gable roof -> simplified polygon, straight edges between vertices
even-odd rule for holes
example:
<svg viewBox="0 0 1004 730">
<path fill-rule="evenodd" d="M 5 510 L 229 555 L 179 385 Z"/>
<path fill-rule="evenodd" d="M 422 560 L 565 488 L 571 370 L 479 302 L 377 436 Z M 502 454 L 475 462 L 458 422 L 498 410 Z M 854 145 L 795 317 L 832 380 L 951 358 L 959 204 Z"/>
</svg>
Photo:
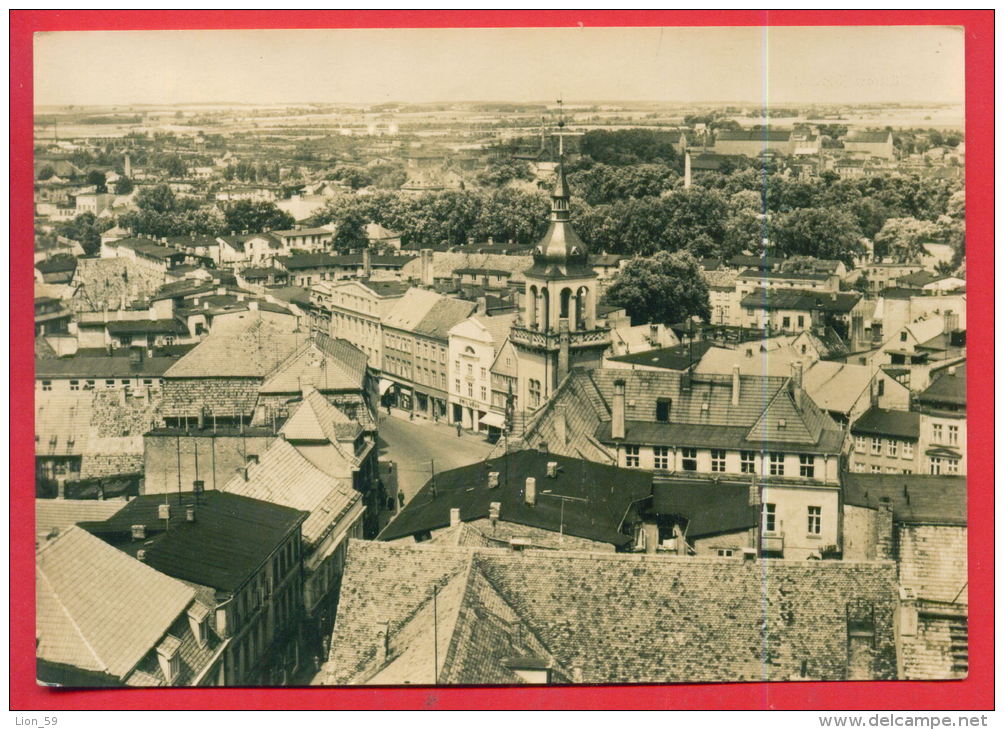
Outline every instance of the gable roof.
<svg viewBox="0 0 1004 730">
<path fill-rule="evenodd" d="M 936 379 L 923 391 L 917 397 L 918 403 L 930 406 L 937 406 L 945 404 L 958 405 L 965 405 L 967 392 L 966 365 L 956 366 L 955 372 L 945 372 Z"/>
<path fill-rule="evenodd" d="M 427 312 L 423 318 L 413 327 L 413 332 L 432 338 L 447 340 L 450 329 L 471 315 L 477 308 L 476 302 L 465 301 L 449 297 L 441 297 Z"/>
<path fill-rule="evenodd" d="M 199 495 L 197 505 L 194 493 L 144 494 L 132 499 L 126 507 L 102 522 L 84 522 L 81 526 L 125 552 L 135 554 L 140 548 L 145 551 L 145 562 L 154 569 L 181 580 L 226 591 L 234 591 L 246 581 L 278 547 L 281 541 L 308 516 L 305 512 L 218 490 L 208 490 Z M 143 541 L 131 540 L 132 525 L 145 525 L 147 538 Z M 166 501 L 170 507 L 169 521 L 159 517 L 159 509 Z M 188 506 L 194 506 L 197 518 L 189 523 L 185 513 Z"/>
<path fill-rule="evenodd" d="M 290 355 L 304 339 L 304 335 L 282 330 L 259 315 L 234 323 L 218 330 L 214 329 L 204 340 L 166 371 L 165 378 L 227 377 L 245 377 L 260 378 L 265 376 Z"/>
<path fill-rule="evenodd" d="M 243 474 L 238 474 L 222 487 L 223 491 L 292 508 L 309 513 L 301 528 L 303 540 L 313 547 L 355 507 L 361 507 L 361 496 L 347 481 L 334 478 L 315 466 L 287 441 L 280 439 L 272 443 L 259 457 L 259 463 L 249 467 L 246 481 Z"/>
<path fill-rule="evenodd" d="M 383 317 L 383 325 L 409 331 L 414 329 L 431 310 L 436 303 L 444 297 L 438 293 L 416 287 L 412 287 L 399 299 L 393 304 Z"/>
<path fill-rule="evenodd" d="M 36 549 L 43 543 L 53 539 L 78 523 L 84 521 L 98 521 L 103 520 L 115 514 L 128 503 L 123 499 L 35 499 L 35 521 Z"/>
<path fill-rule="evenodd" d="M 814 402 L 823 410 L 845 414 L 849 414 L 859 399 L 869 388 L 874 376 L 873 372 L 867 366 L 820 360 L 813 362 L 803 373 L 803 386 Z"/>
<path fill-rule="evenodd" d="M 758 288 L 741 300 L 741 307 L 748 308 L 797 310 L 817 310 L 844 313 L 850 312 L 861 298 L 858 293 L 832 292 L 824 292 L 796 289 L 766 289 Z"/>
<path fill-rule="evenodd" d="M 117 550 L 77 527 L 71 528 L 43 547 L 36 555 L 36 575 L 37 657 L 48 662 L 106 674 L 120 680 L 129 674 L 166 633 L 176 618 L 196 597 L 192 588 Z"/>
<path fill-rule="evenodd" d="M 631 505 L 651 496 L 651 474 L 532 450 L 523 450 L 435 475 L 380 534 L 381 540 L 391 540 L 450 526 L 450 508 L 459 508 L 461 521 L 465 522 L 488 517 L 491 502 L 500 502 L 500 520 L 618 545 L 628 543 L 631 538 L 620 531 Z M 536 504 L 527 506 L 524 496 L 527 477 L 535 477 L 537 493 Z M 493 489 L 488 486 L 489 472 L 499 472 L 499 486 Z M 547 462 L 557 463 L 557 477 L 547 477 Z M 575 499 L 570 501 L 557 498 L 556 494 Z"/>
<path fill-rule="evenodd" d="M 661 515 L 676 515 L 687 519 L 686 534 L 690 539 L 754 528 L 759 523 L 760 511 L 758 506 L 749 504 L 750 483 L 730 482 L 720 482 L 716 484 L 709 484 L 708 480 L 677 480 L 657 482 L 653 487 L 653 511 Z"/>
<path fill-rule="evenodd" d="M 320 392 L 310 385 L 304 389 L 301 403 L 279 431 L 287 439 L 293 441 L 326 441 L 337 445 L 339 441 L 353 441 L 361 430 L 361 426 L 328 401 Z M 350 454 L 350 460 L 354 460 Z"/>
<path fill-rule="evenodd" d="M 391 658 L 410 656 L 413 675 L 398 665 L 393 681 L 426 682 L 431 670 L 429 633 L 434 629 L 428 609 L 434 590 L 444 597 L 444 625 L 436 624 L 450 639 L 439 677 L 442 682 L 515 682 L 506 673 L 516 657 L 552 668 L 556 681 L 567 681 L 577 669 L 584 683 L 700 682 L 786 680 L 805 674 L 816 679 L 844 679 L 848 670 L 848 619 L 860 610 L 873 619 L 875 653 L 871 668 L 877 678 L 895 678 L 895 644 L 891 621 L 897 595 L 895 564 L 888 562 L 742 560 L 535 550 L 517 552 L 500 549 L 386 543 L 351 540 L 329 659 L 316 681 L 319 685 L 369 682 L 387 662 L 381 655 L 386 630 Z"/>
<path fill-rule="evenodd" d="M 267 375 L 260 389 L 260 393 L 299 393 L 305 387 L 310 386 L 326 390 L 361 390 L 364 385 L 367 355 L 347 341 L 319 333 L 315 333 Z"/>
</svg>

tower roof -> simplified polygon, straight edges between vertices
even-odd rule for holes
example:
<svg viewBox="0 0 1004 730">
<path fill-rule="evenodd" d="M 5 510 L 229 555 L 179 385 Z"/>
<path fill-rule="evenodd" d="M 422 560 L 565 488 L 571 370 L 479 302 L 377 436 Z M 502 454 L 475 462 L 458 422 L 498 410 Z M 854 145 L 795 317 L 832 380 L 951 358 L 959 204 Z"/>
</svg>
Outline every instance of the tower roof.
<svg viewBox="0 0 1004 730">
<path fill-rule="evenodd" d="M 526 273 L 532 276 L 551 278 L 573 278 L 596 276 L 588 264 L 588 249 L 571 225 L 569 207 L 570 192 L 562 162 L 557 169 L 557 177 L 551 197 L 552 201 L 550 224 L 546 233 L 533 250 L 534 264 Z"/>
</svg>

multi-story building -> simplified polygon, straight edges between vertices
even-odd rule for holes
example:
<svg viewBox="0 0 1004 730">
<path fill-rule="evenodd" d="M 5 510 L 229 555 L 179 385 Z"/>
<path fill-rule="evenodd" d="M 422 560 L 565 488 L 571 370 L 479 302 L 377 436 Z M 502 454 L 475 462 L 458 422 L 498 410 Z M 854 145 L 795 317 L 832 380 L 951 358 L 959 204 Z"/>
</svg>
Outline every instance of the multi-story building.
<svg viewBox="0 0 1004 730">
<path fill-rule="evenodd" d="M 331 313 L 331 335 L 345 339 L 366 353 L 370 367 L 378 372 L 383 369 L 383 336 L 382 321 L 397 301 L 401 299 L 409 289 L 409 284 L 390 281 L 354 280 L 327 283 L 328 296 L 327 305 Z"/>
<path fill-rule="evenodd" d="M 921 474 L 922 459 L 918 445 L 920 433 L 920 413 L 903 410 L 891 410 L 874 407 L 866 412 L 851 425 L 852 446 L 848 458 L 849 471 L 854 473 Z"/>
<path fill-rule="evenodd" d="M 849 154 L 887 159 L 893 159 L 894 155 L 893 135 L 891 131 L 885 130 L 883 131 L 856 131 L 849 134 L 842 139 L 844 151 Z"/>
<path fill-rule="evenodd" d="M 490 317 L 475 315 L 450 328 L 448 359 L 449 402 L 452 408 L 451 421 L 477 431 L 500 432 L 505 425 L 505 413 L 504 400 L 501 408 L 495 405 L 492 395 L 492 367 L 503 344 L 506 340 L 515 318 L 514 313 Z"/>
<path fill-rule="evenodd" d="M 966 365 L 953 367 L 932 382 L 927 388 L 917 395 L 914 408 L 920 413 L 920 447 L 923 451 L 922 472 L 934 475 L 966 475 L 967 469 Z"/>
<path fill-rule="evenodd" d="M 733 533 L 730 550 L 752 548 L 768 554 L 803 557 L 839 547 L 839 467 L 845 432 L 805 394 L 798 370 L 791 378 L 741 375 L 736 368 L 731 376 L 694 374 L 687 371 L 574 370 L 542 412 L 535 416 L 524 432 L 524 441 L 560 454 L 573 455 L 620 466 L 655 471 L 657 483 L 703 483 L 707 500 L 716 494 L 717 484 L 746 484 L 750 502 L 764 513 L 757 543 L 756 523 L 731 524 L 710 514 L 700 535 Z M 688 504 L 702 494 L 690 485 Z M 687 533 L 687 540 L 698 536 L 693 529 Z"/>
<path fill-rule="evenodd" d="M 82 528 L 157 571 L 196 588 L 196 593 L 211 605 L 212 630 L 226 644 L 218 684 L 231 685 L 283 684 L 298 667 L 300 659 L 298 636 L 303 610 L 303 555 L 301 526 L 309 514 L 295 509 L 221 491 L 192 491 L 138 496 L 105 521 L 80 523 Z"/>
<path fill-rule="evenodd" d="M 798 333 L 807 330 L 816 331 L 830 327 L 845 337 L 850 329 L 851 313 L 861 298 L 859 294 L 832 291 L 828 292 L 784 288 L 780 289 L 757 289 L 741 299 L 742 315 L 740 326 L 759 329 L 766 329 L 773 333 Z"/>
</svg>

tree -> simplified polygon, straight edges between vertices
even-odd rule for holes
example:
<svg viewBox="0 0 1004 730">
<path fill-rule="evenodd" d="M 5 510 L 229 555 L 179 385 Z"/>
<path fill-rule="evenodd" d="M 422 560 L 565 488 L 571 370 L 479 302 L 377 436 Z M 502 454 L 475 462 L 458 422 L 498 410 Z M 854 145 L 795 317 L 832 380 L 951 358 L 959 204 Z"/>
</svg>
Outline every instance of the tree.
<svg viewBox="0 0 1004 730">
<path fill-rule="evenodd" d="M 146 210 L 158 213 L 169 213 L 174 211 L 178 208 L 178 203 L 174 193 L 169 186 L 163 184 L 150 188 L 143 188 L 138 194 L 136 200 L 137 207 L 142 210 Z"/>
<path fill-rule="evenodd" d="M 106 180 L 105 173 L 99 170 L 91 170 L 86 177 L 86 184 L 90 186 L 94 186 L 97 193 L 103 193 L 107 192 Z"/>
<path fill-rule="evenodd" d="M 500 187 L 514 181 L 528 181 L 533 179 L 533 174 L 528 164 L 524 161 L 509 157 L 498 157 L 490 160 L 485 169 L 478 173 L 476 179 L 478 185 L 485 187 Z"/>
<path fill-rule="evenodd" d="M 226 231 L 241 231 L 258 232 L 268 229 L 282 230 L 291 228 L 295 223 L 293 216 L 279 209 L 275 203 L 266 201 L 239 200 L 221 207 L 225 221 Z"/>
<path fill-rule="evenodd" d="M 585 132 L 580 142 L 580 151 L 594 160 L 609 165 L 629 165 L 645 162 L 661 162 L 672 165 L 677 159 L 677 153 L 669 133 L 647 129 L 624 129 L 615 131 L 595 130 Z"/>
<path fill-rule="evenodd" d="M 119 195 L 129 195 L 134 189 L 134 183 L 128 177 L 121 176 L 115 183 L 114 188 L 114 192 Z"/>
<path fill-rule="evenodd" d="M 801 208 L 774 217 L 772 229 L 774 239 L 781 251 L 789 256 L 799 254 L 821 258 L 841 260 L 850 267 L 855 256 L 864 250 L 860 240 L 862 236 L 861 229 L 851 213 L 837 208 Z"/>
<path fill-rule="evenodd" d="M 368 247 L 369 242 L 366 233 L 366 228 L 367 221 L 359 209 L 346 209 L 337 222 L 337 226 L 333 241 L 335 248 L 340 251 Z"/>
<path fill-rule="evenodd" d="M 649 258 L 640 258 L 630 261 L 614 280 L 606 294 L 606 302 L 613 306 L 624 307 L 634 323 L 657 323 L 668 324 L 682 321 L 692 316 L 698 316 L 706 320 L 710 318 L 710 305 L 708 285 L 701 275 L 697 260 L 688 252 L 669 253 L 662 251 Z"/>
<path fill-rule="evenodd" d="M 880 256 L 892 256 L 905 259 L 910 259 L 922 253 L 921 243 L 942 239 L 942 235 L 936 224 L 910 217 L 889 218 L 874 238 L 875 255 Z"/>
<path fill-rule="evenodd" d="M 100 249 L 100 238 L 102 233 L 115 225 L 111 219 L 98 219 L 91 213 L 87 212 L 79 215 L 72 220 L 57 225 L 54 232 L 58 235 L 79 242 L 84 249 L 85 255 L 90 256 L 96 255 Z"/>
<path fill-rule="evenodd" d="M 51 165 L 44 165 L 38 170 L 37 178 L 39 181 L 43 181 L 48 180 L 55 176 L 56 173 L 54 167 Z"/>
</svg>

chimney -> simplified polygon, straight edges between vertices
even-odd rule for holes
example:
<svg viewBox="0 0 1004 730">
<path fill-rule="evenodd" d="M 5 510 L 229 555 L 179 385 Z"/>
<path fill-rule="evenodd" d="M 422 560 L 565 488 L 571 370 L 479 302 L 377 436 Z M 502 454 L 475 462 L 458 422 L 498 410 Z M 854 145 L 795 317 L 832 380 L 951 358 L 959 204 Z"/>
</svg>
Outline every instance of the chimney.
<svg viewBox="0 0 1004 730">
<path fill-rule="evenodd" d="M 363 277 L 368 280 L 371 276 L 372 271 L 371 260 L 371 253 L 369 247 L 364 247 L 362 253 L 362 257 Z"/>
<path fill-rule="evenodd" d="M 167 504 L 159 504 L 158 507 L 158 519 L 166 520 L 170 518 L 170 506 Z"/>
<path fill-rule="evenodd" d="M 199 431 L 203 430 L 205 426 L 205 407 L 199 409 L 197 420 L 197 427 Z"/>
<path fill-rule="evenodd" d="M 186 510 L 186 521 L 192 523 L 190 522 L 195 522 L 195 506 L 188 506 Z"/>
<path fill-rule="evenodd" d="M 557 445 L 567 445 L 566 403 L 555 403 L 553 408 L 554 412 L 553 423 Z"/>
<path fill-rule="evenodd" d="M 614 394 L 612 410 L 611 433 L 611 437 L 615 439 L 621 439 L 625 438 L 625 389 L 626 385 L 624 380 L 617 380 L 614 384 Z"/>
<path fill-rule="evenodd" d="M 864 341 L 864 317 L 860 314 L 853 314 L 851 318 L 851 338 L 852 348 L 856 350 L 859 348 Z"/>
<path fill-rule="evenodd" d="M 536 479 L 533 477 L 527 477 L 525 483 L 525 504 L 532 506 L 536 504 Z"/>
<path fill-rule="evenodd" d="M 957 313 L 950 311 L 946 311 L 944 315 L 944 334 L 950 334 L 959 329 L 959 316 Z"/>
<path fill-rule="evenodd" d="M 678 526 L 674 527 L 675 537 L 676 554 L 679 556 L 686 557 L 687 553 L 687 543 L 682 529 Z"/>
<path fill-rule="evenodd" d="M 552 479 L 557 477 L 557 470 L 558 466 L 557 462 L 553 461 L 547 461 L 547 477 Z"/>
<path fill-rule="evenodd" d="M 144 540 L 146 536 L 145 525 L 141 524 L 135 524 L 131 526 L 131 534 L 133 540 Z"/>
<path fill-rule="evenodd" d="M 803 391 L 802 386 L 802 381 L 803 369 L 801 361 L 796 361 L 791 364 L 791 392 L 795 402 L 796 407 L 801 408 Z"/>
<path fill-rule="evenodd" d="M 433 253 L 432 249 L 425 248 L 420 251 L 420 267 L 421 284 L 424 286 L 432 286 L 434 282 L 433 259 Z"/>
<path fill-rule="evenodd" d="M 499 488 L 499 481 L 500 473 L 497 471 L 490 471 L 488 474 L 488 488 L 490 489 Z"/>
<path fill-rule="evenodd" d="M 450 519 L 450 527 L 456 527 L 460 522 L 460 512 L 459 508 L 451 508 L 449 513 Z"/>
<path fill-rule="evenodd" d="M 732 369 L 732 395 L 731 400 L 732 406 L 738 406 L 740 401 L 741 389 L 740 367 L 738 365 L 734 365 Z"/>
<path fill-rule="evenodd" d="M 489 518 L 493 524 L 500 519 L 501 502 L 491 502 L 489 506 Z"/>
<path fill-rule="evenodd" d="M 476 297 L 476 305 L 475 312 L 486 316 L 488 315 L 487 306 L 487 296 Z"/>
<path fill-rule="evenodd" d="M 136 554 L 137 559 L 141 562 L 145 562 L 146 560 L 146 551 L 143 549 L 141 549 L 137 551 L 137 556 Z"/>
</svg>

